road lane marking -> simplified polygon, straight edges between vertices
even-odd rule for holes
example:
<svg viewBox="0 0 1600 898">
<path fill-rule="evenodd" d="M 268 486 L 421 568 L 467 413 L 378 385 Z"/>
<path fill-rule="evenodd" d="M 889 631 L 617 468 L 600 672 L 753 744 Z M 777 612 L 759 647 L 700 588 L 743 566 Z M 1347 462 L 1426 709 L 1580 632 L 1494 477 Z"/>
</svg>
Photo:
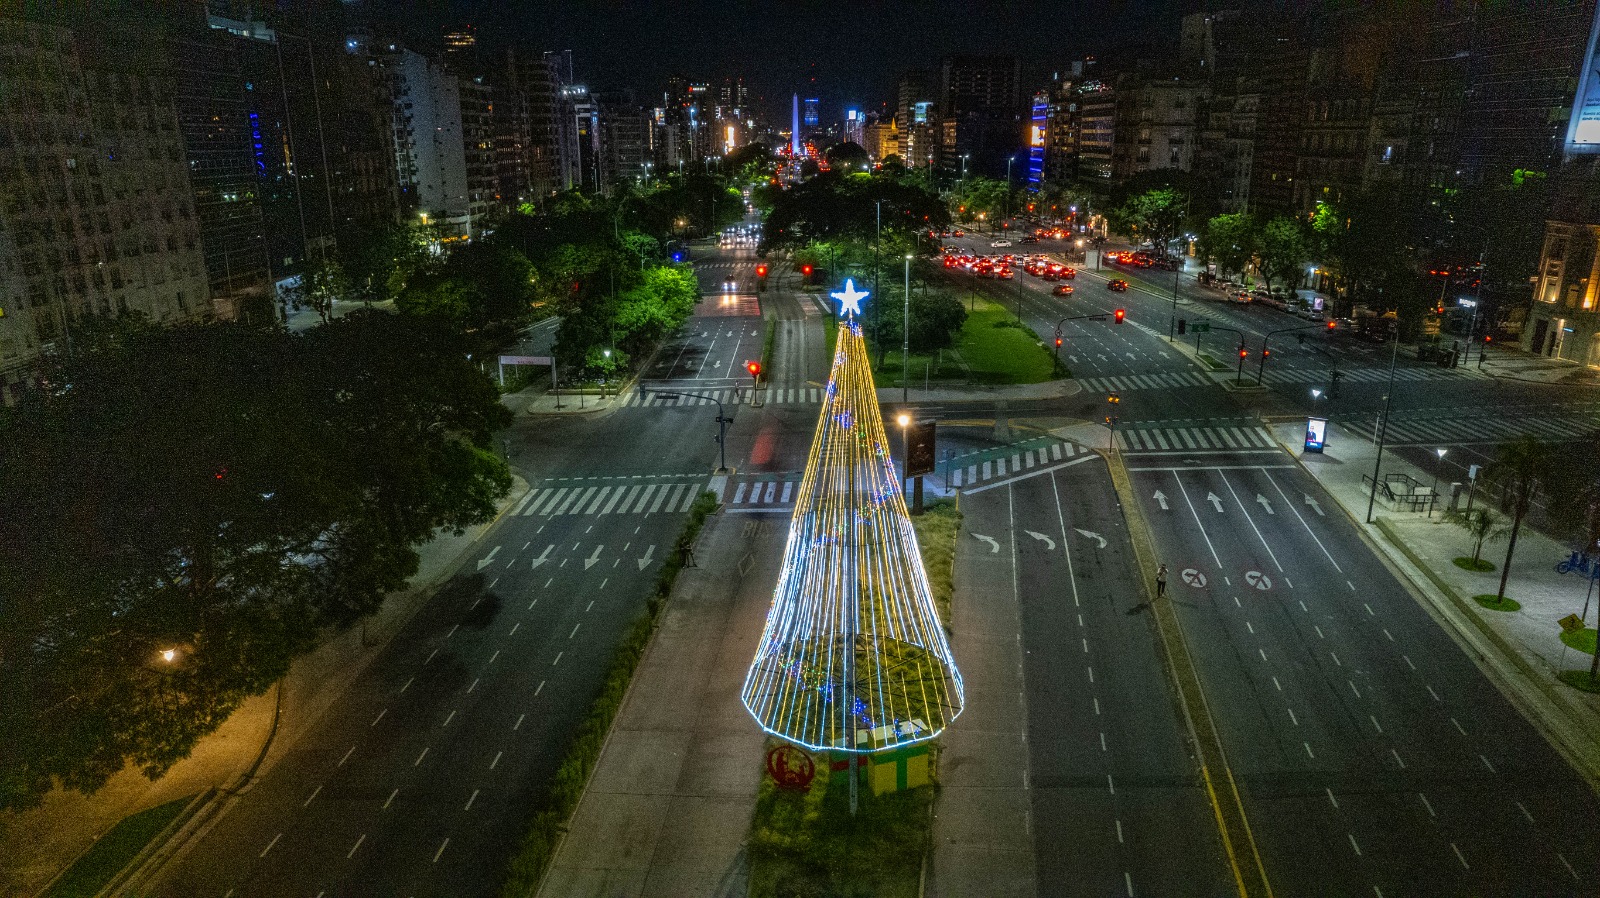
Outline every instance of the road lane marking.
<svg viewBox="0 0 1600 898">
<path fill-rule="evenodd" d="M 1581 881 L 1579 876 L 1575 870 L 1560 851 L 1556 855 L 1576 883 Z"/>
<path fill-rule="evenodd" d="M 1423 793 L 1418 793 L 1419 797 L 1424 805 L 1430 817 L 1437 820 L 1437 816 L 1431 804 Z"/>
<path fill-rule="evenodd" d="M 1298 720 L 1291 707 L 1286 709 L 1294 726 L 1299 726 Z"/>
<path fill-rule="evenodd" d="M 1527 809 L 1520 801 L 1514 800 L 1514 802 L 1523 816 L 1527 819 L 1530 824 L 1535 823 L 1534 819 Z"/>
<path fill-rule="evenodd" d="M 1497 772 L 1489 759 L 1480 753 L 1479 758 L 1487 769 L 1492 773 L 1497 773 Z"/>
<path fill-rule="evenodd" d="M 1102 730 L 1099 735 L 1100 735 L 1100 740 L 1102 751 L 1104 752 L 1108 751 L 1105 734 Z"/>
<path fill-rule="evenodd" d="M 1382 734 L 1383 732 L 1382 728 L 1375 716 L 1369 714 L 1369 719 L 1374 726 L 1377 733 Z"/>
<path fill-rule="evenodd" d="M 441 844 L 433 857 L 432 862 L 436 864 L 439 860 L 451 840 L 447 836 Z"/>
<path fill-rule="evenodd" d="M 481 601 L 481 596 L 476 598 L 473 602 L 469 607 L 469 611 L 475 610 L 477 606 Z"/>
<path fill-rule="evenodd" d="M 1347 579 L 1347 585 L 1351 591 L 1356 591 L 1356 589 L 1351 581 Z"/>
<path fill-rule="evenodd" d="M 1178 473 L 1174 469 L 1173 477 L 1201 533 L 1219 569 L 1223 566 L 1214 546 L 1211 542 L 1203 524 L 1192 501 L 1183 485 Z"/>
<path fill-rule="evenodd" d="M 347 853 L 347 859 L 351 859 L 357 850 L 365 840 L 367 834 L 363 833 Z"/>
<path fill-rule="evenodd" d="M 1094 674 L 1093 670 L 1092 665 L 1086 665 L 1088 679 L 1091 684 L 1094 683 Z"/>
<path fill-rule="evenodd" d="M 1430 694 L 1434 699 L 1435 701 L 1442 702 L 1442 700 L 1439 696 L 1429 684 L 1426 688 L 1427 688 Z"/>
<path fill-rule="evenodd" d="M 542 680 L 538 686 L 533 696 L 537 697 L 541 691 L 546 681 Z"/>
<path fill-rule="evenodd" d="M 1089 653 L 1089 649 L 1086 638 L 1081 639 L 1084 654 L 1085 653 Z"/>
<path fill-rule="evenodd" d="M 415 767 L 419 766 L 422 761 L 428 752 L 430 748 L 425 746 L 412 765 Z"/>
<path fill-rule="evenodd" d="M 575 635 L 578 631 L 581 626 L 581 622 L 576 624 L 569 635 L 569 640 L 575 637 Z"/>
<path fill-rule="evenodd" d="M 1309 757 L 1314 760 L 1315 756 L 1313 752 L 1311 747 L 1308 742 L 1303 741 L 1303 745 Z"/>
<path fill-rule="evenodd" d="M 1309 610 L 1305 604 L 1303 600 L 1296 600 L 1302 609 L 1303 612 L 1309 613 Z M 1286 580 L 1287 583 L 1287 577 Z"/>
<path fill-rule="evenodd" d="M 432 651 L 428 657 L 424 662 L 424 665 L 428 664 L 438 654 L 439 650 L 437 648 Z"/>
<path fill-rule="evenodd" d="M 1280 573 L 1284 570 L 1259 529 L 1256 525 L 1248 509 L 1240 498 L 1225 474 L 1218 473 L 1232 496 L 1266 550 L 1269 556 Z"/>
<path fill-rule="evenodd" d="M 1263 648 L 1258 648 L 1258 651 L 1263 662 L 1267 662 L 1268 660 L 1265 652 Z"/>
<path fill-rule="evenodd" d="M 474 691 L 476 687 L 479 683 L 481 678 L 475 678 L 467 691 L 468 695 L 469 694 Z"/>
<path fill-rule="evenodd" d="M 1097 716 L 1101 714 L 1097 696 L 1093 698 L 1094 711 Z"/>
<path fill-rule="evenodd" d="M 402 688 L 399 692 L 403 694 L 415 680 L 415 677 L 413 676 L 404 684 Z"/>
<path fill-rule="evenodd" d="M 1449 844 L 1464 869 L 1469 870 L 1471 869 L 1467 861 L 1457 845 L 1453 841 Z"/>
<path fill-rule="evenodd" d="M 1272 676 L 1272 680 L 1277 690 L 1281 692 L 1283 691 L 1281 684 L 1278 680 L 1275 675 Z"/>
<path fill-rule="evenodd" d="M 1417 669 L 1412 661 L 1410 660 L 1408 655 L 1403 654 L 1402 657 L 1403 659 L 1411 670 L 1416 671 Z"/>
<path fill-rule="evenodd" d="M 1369 615 L 1370 616 L 1375 617 L 1375 613 L 1368 603 L 1363 602 L 1363 606 Z"/>
<path fill-rule="evenodd" d="M 375 727 L 378 722 L 385 716 L 387 709 L 385 708 L 379 713 L 369 726 Z"/>
<path fill-rule="evenodd" d="M 1326 638 L 1319 626 L 1314 625 L 1314 629 L 1318 636 L 1322 639 Z"/>
<path fill-rule="evenodd" d="M 1357 857 L 1363 856 L 1361 850 L 1353 834 L 1347 832 L 1347 836 L 1352 847 Z"/>
<path fill-rule="evenodd" d="M 1289 499 L 1287 495 L 1271 474 L 1264 471 L 1263 474 L 1283 498 L 1284 501 L 1314 540 L 1336 570 L 1342 573 L 1342 569 L 1312 528 Z"/>
<path fill-rule="evenodd" d="M 496 754 L 488 768 L 492 770 L 496 768 L 503 755 L 503 751 Z"/>
<path fill-rule="evenodd" d="M 1389 632 L 1386 628 L 1382 628 L 1382 631 L 1386 637 L 1389 641 L 1394 642 L 1394 638 Z"/>
<path fill-rule="evenodd" d="M 1115 795 L 1114 781 L 1112 775 L 1108 773 L 1107 775 L 1108 789 L 1110 794 Z"/>
<path fill-rule="evenodd" d="M 594 603 L 592 599 L 585 608 L 585 612 L 591 611 Z"/>
<path fill-rule="evenodd" d="M 320 792 L 323 787 L 320 783 L 302 805 L 303 808 L 308 806 L 312 801 Z"/>
<path fill-rule="evenodd" d="M 508 634 L 508 636 L 514 636 L 520 626 L 520 622 L 516 623 Z"/>
<path fill-rule="evenodd" d="M 1250 621 L 1246 620 L 1247 629 L 1253 636 L 1254 632 L 1253 626 Z"/>
<path fill-rule="evenodd" d="M 553 662 L 552 661 L 552 666 L 556 666 L 559 662 L 559 661 L 562 656 L 563 652 L 558 652 L 558 653 Z"/>
<path fill-rule="evenodd" d="M 1335 809 L 1339 809 L 1339 805 L 1335 797 L 1330 788 L 1325 787 L 1325 791 L 1330 802 Z"/>
<path fill-rule="evenodd" d="M 281 839 L 282 831 L 276 835 L 258 855 L 259 858 L 264 858 L 267 854 L 278 842 Z"/>
<path fill-rule="evenodd" d="M 1330 651 L 1329 653 L 1336 666 L 1343 666 L 1339 659 L 1336 653 Z"/>
<path fill-rule="evenodd" d="M 459 627 L 459 624 L 455 624 L 450 630 L 447 634 L 447 639 L 451 638 L 456 631 Z"/>
<path fill-rule="evenodd" d="M 353 753 L 356 746 L 352 745 L 338 764 L 337 767 L 342 767 L 343 765 Z"/>
<path fill-rule="evenodd" d="M 1130 872 L 1125 870 L 1124 872 L 1126 892 L 1127 898 L 1134 898 L 1134 889 Z"/>
<path fill-rule="evenodd" d="M 1117 837 L 1119 844 L 1124 844 L 1125 840 L 1124 839 L 1122 825 L 1119 817 L 1115 822 Z"/>
<path fill-rule="evenodd" d="M 399 789 L 395 788 L 383 805 L 381 809 L 387 810 L 393 801 L 398 796 Z"/>
<path fill-rule="evenodd" d="M 513 730 L 515 731 L 519 729 L 523 721 L 525 720 L 526 714 L 520 714 L 517 721 L 514 725 Z"/>
<path fill-rule="evenodd" d="M 463 809 L 465 811 L 470 810 L 474 802 L 480 791 L 479 789 L 474 789 Z"/>
<path fill-rule="evenodd" d="M 1406 766 L 1402 758 L 1398 754 L 1397 750 L 1391 747 L 1391 754 L 1394 758 L 1401 769 L 1405 769 Z"/>
<path fill-rule="evenodd" d="M 1452 723 L 1463 736 L 1468 735 L 1460 723 L 1452 716 L 1450 719 Z"/>
<path fill-rule="evenodd" d="M 1358 689 L 1352 680 L 1346 680 L 1352 690 L 1354 694 L 1358 699 L 1362 697 Z"/>
</svg>

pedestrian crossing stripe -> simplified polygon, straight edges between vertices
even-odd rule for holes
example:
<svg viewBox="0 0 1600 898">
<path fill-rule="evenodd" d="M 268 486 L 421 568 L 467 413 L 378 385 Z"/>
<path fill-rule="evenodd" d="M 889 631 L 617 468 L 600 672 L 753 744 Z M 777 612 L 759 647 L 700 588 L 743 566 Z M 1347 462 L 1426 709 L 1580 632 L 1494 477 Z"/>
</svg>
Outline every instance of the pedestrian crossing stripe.
<svg viewBox="0 0 1600 898">
<path fill-rule="evenodd" d="M 1502 418 L 1470 417 L 1466 418 L 1391 421 L 1385 433 L 1385 442 L 1391 445 L 1453 443 L 1498 443 L 1526 434 L 1557 441 L 1569 441 L 1594 437 L 1600 430 L 1592 419 L 1573 417 L 1540 418 L 1528 417 Z M 1363 438 L 1376 440 L 1373 422 L 1348 422 L 1345 426 Z"/>
<path fill-rule="evenodd" d="M 1077 380 L 1087 391 L 1096 392 L 1111 390 L 1124 391 L 1210 386 L 1216 383 L 1212 378 L 1193 372 L 1163 372 L 1148 374 L 1089 377 Z M 1324 383 L 1331 381 L 1331 370 L 1291 368 L 1268 371 L 1262 377 L 1262 382 L 1268 384 Z M 1418 381 L 1444 378 L 1489 379 L 1487 374 L 1470 368 L 1450 369 L 1424 369 L 1409 368 L 1395 370 L 1394 375 L 1397 381 Z M 1386 382 L 1391 374 L 1387 368 L 1359 368 L 1340 371 L 1342 380 L 1355 383 L 1371 383 Z"/>
<path fill-rule="evenodd" d="M 795 481 L 790 481 L 769 481 L 741 482 L 737 484 L 733 495 L 728 501 L 729 505 L 734 506 L 759 504 L 783 506 L 793 504 Z"/>
<path fill-rule="evenodd" d="M 699 482 L 689 483 L 635 484 L 542 488 L 535 489 L 517 506 L 519 516 L 603 515 L 620 514 L 681 513 L 689 510 L 695 500 L 707 487 Z"/>
<path fill-rule="evenodd" d="M 1087 451 L 1071 443 L 1057 441 L 1031 449 L 1017 448 L 1013 451 L 995 458 L 954 466 L 948 473 L 948 486 L 952 488 L 967 487 L 989 480 L 1017 474 L 1053 462 L 1065 460 Z"/>
<path fill-rule="evenodd" d="M 1260 427 L 1215 426 L 1209 427 L 1132 428 L 1116 431 L 1117 446 L 1128 451 L 1190 451 L 1201 450 L 1224 451 L 1276 450 L 1280 448 L 1267 431 Z"/>
<path fill-rule="evenodd" d="M 653 393 L 643 396 L 637 391 L 630 392 L 621 405 L 625 408 L 644 407 L 656 408 L 713 405 L 718 401 L 726 404 L 740 404 L 749 402 L 751 393 L 750 389 L 715 389 L 700 391 L 706 397 L 670 396 Z M 765 405 L 821 405 L 824 390 L 813 387 L 794 387 L 790 388 L 769 388 L 759 392 Z"/>
</svg>

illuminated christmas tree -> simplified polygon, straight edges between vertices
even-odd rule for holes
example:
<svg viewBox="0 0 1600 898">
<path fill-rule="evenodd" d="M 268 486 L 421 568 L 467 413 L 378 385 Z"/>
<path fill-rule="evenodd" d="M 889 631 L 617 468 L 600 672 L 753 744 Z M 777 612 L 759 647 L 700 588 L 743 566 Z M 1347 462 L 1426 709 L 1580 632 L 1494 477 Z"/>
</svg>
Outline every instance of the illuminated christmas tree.
<svg viewBox="0 0 1600 898">
<path fill-rule="evenodd" d="M 890 454 L 859 322 L 860 300 L 867 296 L 847 280 L 844 293 L 832 294 L 842 303 L 836 353 L 822 411 L 793 514 L 783 565 L 762 638 L 741 693 L 746 707 L 766 731 L 808 748 L 869 752 L 933 738 L 961 713 L 964 701 L 963 687 L 935 608 L 897 472 Z"/>
</svg>

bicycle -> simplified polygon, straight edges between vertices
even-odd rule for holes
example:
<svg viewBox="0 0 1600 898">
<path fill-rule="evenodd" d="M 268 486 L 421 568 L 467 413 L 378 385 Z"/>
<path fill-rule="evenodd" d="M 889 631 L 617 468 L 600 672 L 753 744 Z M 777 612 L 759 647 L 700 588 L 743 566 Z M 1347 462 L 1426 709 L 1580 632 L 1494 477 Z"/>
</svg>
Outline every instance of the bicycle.
<svg viewBox="0 0 1600 898">
<path fill-rule="evenodd" d="M 1586 553 L 1574 551 L 1570 555 L 1569 559 L 1558 563 L 1555 567 L 1556 573 L 1565 574 L 1574 571 L 1587 574 L 1591 573 L 1591 561 Z"/>
</svg>

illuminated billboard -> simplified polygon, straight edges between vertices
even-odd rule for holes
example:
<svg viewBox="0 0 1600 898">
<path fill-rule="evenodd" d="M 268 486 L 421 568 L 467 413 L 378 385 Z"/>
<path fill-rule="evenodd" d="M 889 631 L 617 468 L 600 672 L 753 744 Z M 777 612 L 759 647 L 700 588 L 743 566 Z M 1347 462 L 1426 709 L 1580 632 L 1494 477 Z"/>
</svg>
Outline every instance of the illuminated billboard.
<svg viewBox="0 0 1600 898">
<path fill-rule="evenodd" d="M 1600 9 L 1597 9 L 1596 21 L 1592 26 L 1582 71 L 1579 74 L 1577 91 L 1572 112 L 1569 121 L 1566 148 L 1569 153 L 1600 153 L 1600 70 L 1600 46 Z"/>
<path fill-rule="evenodd" d="M 929 118 L 929 111 L 932 105 L 931 101 L 921 101 L 914 104 L 913 109 L 913 119 L 915 123 L 920 124 L 926 123 Z"/>
</svg>

